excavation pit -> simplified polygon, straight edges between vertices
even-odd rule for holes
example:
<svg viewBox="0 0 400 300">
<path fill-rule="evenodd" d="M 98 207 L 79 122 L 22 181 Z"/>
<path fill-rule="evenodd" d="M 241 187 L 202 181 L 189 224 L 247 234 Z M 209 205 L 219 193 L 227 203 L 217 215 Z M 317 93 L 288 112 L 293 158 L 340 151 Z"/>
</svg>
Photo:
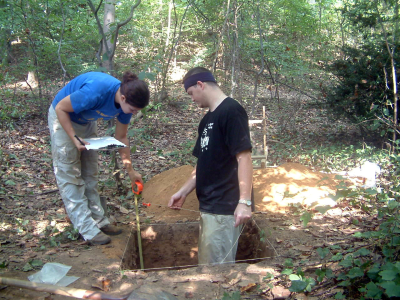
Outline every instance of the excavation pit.
<svg viewBox="0 0 400 300">
<path fill-rule="evenodd" d="M 165 224 L 159 223 L 150 225 L 141 224 L 142 249 L 144 269 L 177 269 L 193 267 L 197 266 L 198 260 L 198 247 L 199 223 L 185 223 Z M 254 263 L 258 262 L 263 258 L 273 256 L 273 250 L 267 246 L 264 240 L 266 235 L 259 231 L 258 227 L 252 222 L 248 222 L 243 231 L 240 237 L 236 260 L 237 262 Z M 122 268 L 126 270 L 133 270 L 140 269 L 140 263 L 137 234 L 134 228 L 122 261 Z"/>
</svg>

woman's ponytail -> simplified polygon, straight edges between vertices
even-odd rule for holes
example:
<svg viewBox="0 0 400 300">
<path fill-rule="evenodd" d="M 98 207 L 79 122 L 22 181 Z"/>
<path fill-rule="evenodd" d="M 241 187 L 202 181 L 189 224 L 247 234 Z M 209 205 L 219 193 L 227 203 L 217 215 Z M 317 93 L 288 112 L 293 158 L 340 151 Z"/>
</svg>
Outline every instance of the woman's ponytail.
<svg viewBox="0 0 400 300">
<path fill-rule="evenodd" d="M 122 83 L 130 82 L 131 81 L 138 80 L 138 76 L 135 74 L 129 71 L 126 71 L 123 75 Z"/>
<path fill-rule="evenodd" d="M 133 106 L 138 108 L 142 108 L 146 107 L 149 103 L 150 93 L 147 85 L 144 81 L 139 79 L 137 75 L 129 71 L 128 71 L 123 74 L 123 77 L 120 88 L 121 94 L 125 96 L 127 103 Z"/>
</svg>

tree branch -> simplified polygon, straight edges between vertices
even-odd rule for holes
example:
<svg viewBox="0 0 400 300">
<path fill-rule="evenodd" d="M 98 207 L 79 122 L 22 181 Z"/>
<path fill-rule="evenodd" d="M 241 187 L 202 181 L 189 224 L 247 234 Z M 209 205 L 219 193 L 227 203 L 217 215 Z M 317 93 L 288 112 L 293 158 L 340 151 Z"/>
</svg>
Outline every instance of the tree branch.
<svg viewBox="0 0 400 300">
<path fill-rule="evenodd" d="M 170 55 L 169 57 L 166 65 L 165 68 L 162 81 L 162 87 L 160 88 L 164 89 L 165 85 L 166 78 L 170 62 L 172 58 L 172 56 L 176 46 L 178 43 L 181 35 L 183 22 L 184 20 L 189 7 L 191 5 L 191 1 L 189 1 L 187 5 L 184 13 L 182 17 L 179 29 L 178 37 L 176 39 L 174 44 L 172 45 Z M 174 35 L 175 37 L 175 32 Z M 176 30 L 176 27 L 175 28 Z"/>
<path fill-rule="evenodd" d="M 95 17 L 99 32 L 102 38 L 100 42 L 100 49 L 102 52 L 102 48 L 103 40 L 107 40 L 106 39 L 103 28 L 100 21 L 98 16 L 98 12 L 103 1 L 104 0 L 101 0 L 99 5 L 96 10 L 93 3 L 91 0 L 87 0 L 88 4 L 92 11 Z M 98 59 L 100 64 L 101 64 L 101 60 L 100 56 L 101 52 L 98 52 L 96 55 L 97 59 Z M 105 43 L 106 51 L 106 53 L 109 53 L 109 51 L 107 43 Z"/>
<path fill-rule="evenodd" d="M 391 120 L 386 118 L 379 117 L 379 116 L 375 114 L 375 117 L 378 119 L 386 125 L 391 128 L 396 132 L 400 134 L 400 126 L 399 126 Z"/>
<path fill-rule="evenodd" d="M 63 84 L 65 87 L 66 71 L 63 65 L 60 54 L 61 45 L 62 43 L 65 26 L 65 17 L 63 7 L 63 2 L 61 2 L 61 9 L 63 22 L 62 25 L 62 29 L 59 44 L 57 52 L 59 61 L 61 68 L 63 71 Z"/>
<path fill-rule="evenodd" d="M 136 0 L 136 2 L 131 8 L 130 16 L 124 21 L 117 24 L 117 26 L 114 38 L 114 43 L 112 51 L 109 56 L 109 61 L 112 61 L 112 59 L 115 53 L 116 46 L 119 33 L 119 29 L 128 23 L 133 17 L 133 13 L 134 11 L 141 2 L 141 0 Z M 107 48 L 107 53 L 109 53 Z"/>
</svg>

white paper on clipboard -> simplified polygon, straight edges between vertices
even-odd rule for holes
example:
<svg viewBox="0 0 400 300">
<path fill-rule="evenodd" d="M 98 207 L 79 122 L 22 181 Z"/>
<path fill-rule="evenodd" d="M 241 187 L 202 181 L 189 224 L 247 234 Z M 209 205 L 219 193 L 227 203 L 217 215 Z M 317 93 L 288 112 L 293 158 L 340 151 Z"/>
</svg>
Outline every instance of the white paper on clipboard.
<svg viewBox="0 0 400 300">
<path fill-rule="evenodd" d="M 107 136 L 106 137 L 87 138 L 83 139 L 90 144 L 91 145 L 85 145 L 86 149 L 89 150 L 93 150 L 97 151 L 102 150 L 112 150 L 119 149 L 127 146 L 113 137 Z"/>
</svg>

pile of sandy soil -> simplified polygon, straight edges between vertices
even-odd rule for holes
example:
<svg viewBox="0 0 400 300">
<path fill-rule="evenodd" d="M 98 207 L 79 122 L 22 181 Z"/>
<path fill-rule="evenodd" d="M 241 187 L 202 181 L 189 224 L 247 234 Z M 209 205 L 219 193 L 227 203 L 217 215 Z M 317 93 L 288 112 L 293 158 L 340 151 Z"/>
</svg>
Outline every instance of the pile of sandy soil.
<svg viewBox="0 0 400 300">
<path fill-rule="evenodd" d="M 303 205 L 335 205 L 328 197 L 329 194 L 335 194 L 337 182 L 332 174 L 326 174 L 313 171 L 303 165 L 295 163 L 287 163 L 275 168 L 268 168 L 255 170 L 253 174 L 254 198 L 256 211 L 267 212 L 284 212 L 291 203 L 299 203 Z M 190 221 L 197 220 L 199 216 L 199 206 L 195 192 L 193 192 L 187 197 L 182 210 L 172 210 L 167 207 L 170 198 L 186 181 L 193 170 L 192 166 L 185 165 L 181 167 L 168 170 L 155 176 L 145 184 L 142 196 L 145 203 L 150 203 L 150 205 L 146 210 L 148 216 L 152 216 L 156 220 L 162 222 Z"/>
<path fill-rule="evenodd" d="M 186 165 L 163 172 L 151 178 L 149 181 L 145 183 L 142 194 L 143 202 L 151 204 L 146 208 L 147 216 L 154 216 L 154 221 L 158 221 L 170 223 L 180 221 L 195 221 L 199 216 L 199 206 L 195 191 L 188 195 L 184 204 L 183 209 L 179 210 L 173 210 L 168 207 L 168 203 L 172 195 L 177 192 L 180 188 L 188 179 L 193 170 L 192 166 Z"/>
</svg>

